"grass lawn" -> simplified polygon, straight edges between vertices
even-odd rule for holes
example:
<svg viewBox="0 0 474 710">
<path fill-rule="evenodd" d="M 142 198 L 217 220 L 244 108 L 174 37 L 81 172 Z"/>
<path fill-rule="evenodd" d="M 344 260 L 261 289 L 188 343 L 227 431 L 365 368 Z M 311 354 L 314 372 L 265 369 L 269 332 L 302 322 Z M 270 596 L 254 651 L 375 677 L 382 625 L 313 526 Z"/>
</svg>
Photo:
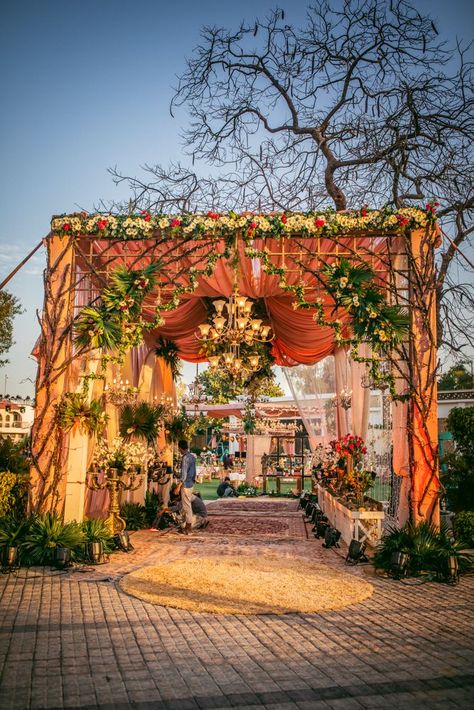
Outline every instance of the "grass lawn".
<svg viewBox="0 0 474 710">
<path fill-rule="evenodd" d="M 201 492 L 201 497 L 205 500 L 214 500 L 218 498 L 216 491 L 220 482 L 217 478 L 213 480 L 193 485 L 195 490 Z M 281 493 L 284 494 L 289 493 L 291 489 L 296 490 L 296 481 L 287 481 L 281 480 Z M 272 476 L 267 479 L 267 493 L 276 492 L 275 480 Z M 311 487 L 311 483 L 308 479 L 306 482 L 306 489 L 309 491 Z"/>
</svg>

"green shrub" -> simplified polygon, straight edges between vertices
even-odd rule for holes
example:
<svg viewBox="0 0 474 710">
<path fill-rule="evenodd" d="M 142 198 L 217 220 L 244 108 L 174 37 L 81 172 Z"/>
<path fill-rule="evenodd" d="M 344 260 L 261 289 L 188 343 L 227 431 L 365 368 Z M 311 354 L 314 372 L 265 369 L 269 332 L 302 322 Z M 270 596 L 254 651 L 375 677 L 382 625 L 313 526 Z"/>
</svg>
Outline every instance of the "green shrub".
<svg viewBox="0 0 474 710">
<path fill-rule="evenodd" d="M 0 471 L 0 517 L 7 515 L 15 515 L 18 517 L 24 517 L 26 509 L 28 486 L 28 474 L 22 473 L 17 473 L 9 471 Z"/>
<path fill-rule="evenodd" d="M 4 438 L 0 437 L 0 471 L 9 471 L 13 473 L 28 473 L 30 466 L 30 461 L 27 453 L 28 449 L 28 440 L 25 436 L 23 440 L 15 442 L 8 437 Z"/>
<path fill-rule="evenodd" d="M 377 547 L 373 559 L 374 566 L 379 569 L 390 570 L 392 554 L 397 551 L 407 553 L 408 557 L 407 573 L 415 576 L 425 572 L 441 575 L 445 574 L 448 558 L 454 556 L 458 561 L 460 571 L 465 570 L 471 563 L 470 558 L 462 553 L 462 544 L 448 536 L 446 528 L 439 530 L 433 525 L 424 521 L 418 524 L 408 523 L 401 528 L 393 527 L 387 530 Z"/>
<path fill-rule="evenodd" d="M 20 561 L 22 560 L 24 549 L 32 518 L 20 518 L 14 515 L 9 515 L 1 518 L 0 521 L 0 547 L 15 547 L 19 548 Z"/>
<path fill-rule="evenodd" d="M 474 511 L 462 511 L 455 516 L 453 523 L 453 529 L 457 539 L 470 548 L 474 548 Z"/>
<path fill-rule="evenodd" d="M 145 498 L 145 513 L 146 523 L 149 527 L 152 524 L 157 514 L 159 506 L 159 497 L 157 493 L 153 491 L 147 491 Z"/>
<path fill-rule="evenodd" d="M 124 503 L 120 508 L 120 516 L 125 520 L 127 529 L 133 531 L 146 527 L 146 512 L 145 507 L 137 503 Z"/>
<path fill-rule="evenodd" d="M 52 563 L 54 559 L 56 548 L 63 547 L 71 549 L 71 559 L 76 559 L 82 555 L 85 537 L 80 525 L 76 522 L 63 523 L 60 517 L 51 513 L 47 513 L 33 518 L 24 543 L 24 556 L 28 564 L 38 565 Z"/>
<path fill-rule="evenodd" d="M 455 450 L 445 456 L 443 460 L 444 468 L 441 479 L 445 488 L 450 509 L 456 512 L 474 510 L 474 407 L 452 408 L 447 420 L 447 429 L 452 433 L 455 444 Z"/>
</svg>

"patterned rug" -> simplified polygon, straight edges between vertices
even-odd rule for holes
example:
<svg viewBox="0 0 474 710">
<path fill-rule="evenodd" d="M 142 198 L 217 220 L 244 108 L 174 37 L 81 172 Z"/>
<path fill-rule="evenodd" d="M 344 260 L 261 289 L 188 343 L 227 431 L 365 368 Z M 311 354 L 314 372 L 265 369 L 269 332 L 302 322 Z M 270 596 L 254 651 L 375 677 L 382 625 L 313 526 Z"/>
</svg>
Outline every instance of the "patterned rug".
<svg viewBox="0 0 474 710">
<path fill-rule="evenodd" d="M 208 517 L 209 523 L 203 533 L 224 536 L 273 537 L 299 539 L 307 539 L 306 527 L 301 517 L 279 517 L 265 518 L 254 516 L 213 515 Z"/>
<path fill-rule="evenodd" d="M 281 500 L 279 501 L 247 499 L 237 498 L 231 499 L 222 499 L 215 501 L 208 502 L 208 512 L 220 514 L 237 511 L 249 511 L 266 513 L 270 512 L 281 513 L 293 513 L 299 510 L 297 501 L 293 500 Z"/>
</svg>

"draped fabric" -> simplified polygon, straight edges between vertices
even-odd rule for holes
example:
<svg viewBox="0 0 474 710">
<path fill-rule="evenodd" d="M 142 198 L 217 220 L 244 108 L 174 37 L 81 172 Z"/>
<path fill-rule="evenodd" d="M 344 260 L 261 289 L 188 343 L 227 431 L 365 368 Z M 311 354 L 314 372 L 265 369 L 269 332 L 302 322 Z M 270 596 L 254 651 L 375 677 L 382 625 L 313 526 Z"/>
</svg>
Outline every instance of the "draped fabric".
<svg viewBox="0 0 474 710">
<path fill-rule="evenodd" d="M 348 391 L 348 386 L 349 370 L 347 354 L 345 348 L 339 347 L 335 351 L 334 355 L 335 361 L 336 402 L 336 425 L 338 438 L 342 437 L 350 432 L 349 410 L 342 407 L 340 401 L 342 391 Z"/>
<path fill-rule="evenodd" d="M 331 357 L 326 361 L 309 366 L 303 364 L 293 368 L 284 368 L 283 371 L 307 433 L 310 447 L 313 453 L 318 445 L 326 445 L 336 436 L 335 425 L 331 420 L 335 417 L 334 400 L 334 385 L 331 381 L 333 369 L 332 364 L 333 358 Z"/>
<path fill-rule="evenodd" d="M 352 433 L 361 437 L 365 440 L 367 435 L 369 415 L 369 411 L 370 391 L 368 386 L 364 387 L 363 383 L 367 368 L 366 363 L 361 363 L 351 360 L 350 374 L 351 378 L 351 403 L 352 425 Z M 359 348 L 359 356 L 366 358 L 370 357 L 371 351 L 370 346 L 364 343 Z"/>
</svg>

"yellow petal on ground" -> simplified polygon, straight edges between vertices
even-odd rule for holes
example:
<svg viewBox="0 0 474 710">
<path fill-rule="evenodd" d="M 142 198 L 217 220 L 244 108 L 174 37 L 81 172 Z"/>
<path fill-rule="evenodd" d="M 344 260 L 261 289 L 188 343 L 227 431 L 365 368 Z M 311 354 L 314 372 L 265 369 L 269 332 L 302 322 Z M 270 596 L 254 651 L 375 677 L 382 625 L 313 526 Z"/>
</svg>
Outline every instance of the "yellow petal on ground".
<svg viewBox="0 0 474 710">
<path fill-rule="evenodd" d="M 139 569 L 125 576 L 120 583 L 122 590 L 134 596 L 159 605 L 199 612 L 222 614 L 281 614 L 294 612 L 309 613 L 339 609 L 366 599 L 374 593 L 372 585 L 352 574 L 299 559 L 222 556 L 179 560 Z"/>
</svg>

